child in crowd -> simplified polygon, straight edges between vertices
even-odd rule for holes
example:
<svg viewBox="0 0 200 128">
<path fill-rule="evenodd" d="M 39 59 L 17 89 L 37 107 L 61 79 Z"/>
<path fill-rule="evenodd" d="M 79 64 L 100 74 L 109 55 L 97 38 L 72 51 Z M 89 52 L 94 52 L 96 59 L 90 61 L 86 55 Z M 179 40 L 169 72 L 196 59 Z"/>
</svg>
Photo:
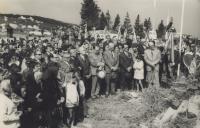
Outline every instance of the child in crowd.
<svg viewBox="0 0 200 128">
<path fill-rule="evenodd" d="M 68 111 L 68 115 L 67 124 L 68 124 L 70 128 L 73 127 L 75 119 L 75 111 L 77 106 L 78 108 L 79 102 L 78 86 L 78 83 L 75 76 L 74 75 L 71 79 L 71 81 L 67 83 L 64 83 L 66 95 L 66 101 L 65 106 Z"/>
<path fill-rule="evenodd" d="M 68 115 L 67 124 L 68 124 L 70 128 L 73 127 L 74 123 L 76 123 L 75 120 L 77 109 L 79 114 L 84 113 L 82 112 L 84 111 L 80 112 L 82 110 L 78 110 L 80 109 L 80 105 L 84 104 L 85 88 L 83 81 L 77 76 L 75 76 L 73 75 L 70 81 L 71 82 L 66 83 L 65 87 L 66 97 L 66 103 L 65 105 L 68 111 Z"/>
<path fill-rule="evenodd" d="M 137 90 L 138 93 L 139 91 L 139 85 L 141 88 L 143 92 L 143 86 L 142 81 L 144 78 L 144 63 L 142 59 L 142 57 L 139 53 L 136 58 L 136 61 L 135 61 L 133 66 L 134 70 L 134 78 L 136 82 Z"/>
</svg>

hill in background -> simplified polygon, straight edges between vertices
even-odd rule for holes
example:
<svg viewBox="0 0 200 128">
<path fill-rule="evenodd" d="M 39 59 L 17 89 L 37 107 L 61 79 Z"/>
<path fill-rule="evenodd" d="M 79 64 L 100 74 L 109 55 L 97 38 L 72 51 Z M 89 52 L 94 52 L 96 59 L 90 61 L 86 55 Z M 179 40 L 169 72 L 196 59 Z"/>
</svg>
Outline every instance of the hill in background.
<svg viewBox="0 0 200 128">
<path fill-rule="evenodd" d="M 0 24 L 5 24 L 5 18 L 7 19 L 7 23 L 13 24 L 17 25 L 18 28 L 27 28 L 29 26 L 30 29 L 32 27 L 35 26 L 39 27 L 39 29 L 42 29 L 50 31 L 52 29 L 58 28 L 60 27 L 69 28 L 73 26 L 74 25 L 76 24 L 66 23 L 64 23 L 64 22 L 52 19 L 39 16 L 24 15 L 12 14 L 0 14 Z"/>
</svg>

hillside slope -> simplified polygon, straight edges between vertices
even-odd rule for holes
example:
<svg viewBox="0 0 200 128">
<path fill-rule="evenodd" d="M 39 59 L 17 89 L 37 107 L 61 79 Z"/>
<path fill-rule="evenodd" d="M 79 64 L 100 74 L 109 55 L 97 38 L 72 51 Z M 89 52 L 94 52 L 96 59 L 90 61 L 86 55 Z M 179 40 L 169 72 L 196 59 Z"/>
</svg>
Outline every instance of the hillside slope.
<svg viewBox="0 0 200 128">
<path fill-rule="evenodd" d="M 74 25 L 76 24 L 66 23 L 64 23 L 64 22 L 52 19 L 39 16 L 24 15 L 12 14 L 0 14 L 0 24 L 6 23 L 5 22 L 5 18 L 6 18 L 8 23 L 16 24 L 20 26 L 35 26 L 33 25 L 39 26 L 40 29 L 44 29 L 49 30 L 53 28 L 62 27 L 60 26 L 68 28 L 73 26 Z"/>
</svg>

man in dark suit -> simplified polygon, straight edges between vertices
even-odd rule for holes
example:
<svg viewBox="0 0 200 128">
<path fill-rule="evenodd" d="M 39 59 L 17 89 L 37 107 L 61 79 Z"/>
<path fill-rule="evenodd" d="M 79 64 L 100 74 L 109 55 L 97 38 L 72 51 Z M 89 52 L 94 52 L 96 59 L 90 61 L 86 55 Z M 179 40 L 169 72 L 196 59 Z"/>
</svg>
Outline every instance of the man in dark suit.
<svg viewBox="0 0 200 128">
<path fill-rule="evenodd" d="M 84 47 L 80 47 L 79 49 L 79 53 L 80 53 L 77 57 L 77 63 L 78 69 L 80 73 L 80 75 L 84 82 L 86 91 L 85 93 L 86 99 L 90 98 L 91 94 L 91 75 L 90 62 L 88 56 L 87 54 L 86 56 L 86 52 Z"/>
<path fill-rule="evenodd" d="M 123 51 L 119 56 L 119 60 L 120 76 L 120 89 L 124 90 L 125 89 L 130 89 L 132 81 L 132 71 L 133 61 L 131 53 L 129 53 L 129 49 L 127 44 L 124 44 L 123 47 L 124 50 Z"/>
<path fill-rule="evenodd" d="M 109 50 L 107 51 L 105 51 L 104 56 L 105 65 L 106 77 L 106 96 L 108 96 L 110 94 L 115 94 L 116 89 L 116 85 L 118 72 L 119 60 L 119 55 L 118 57 L 117 53 L 114 52 L 114 45 L 113 43 L 109 43 Z"/>
</svg>

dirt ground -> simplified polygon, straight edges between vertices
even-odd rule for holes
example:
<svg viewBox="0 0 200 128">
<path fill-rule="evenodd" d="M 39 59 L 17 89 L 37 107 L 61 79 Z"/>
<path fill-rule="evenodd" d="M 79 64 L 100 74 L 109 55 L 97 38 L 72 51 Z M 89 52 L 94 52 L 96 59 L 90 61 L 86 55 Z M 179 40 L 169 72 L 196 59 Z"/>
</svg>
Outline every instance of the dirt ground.
<svg viewBox="0 0 200 128">
<path fill-rule="evenodd" d="M 142 126 L 143 122 L 141 122 L 140 111 L 142 111 L 140 108 L 141 105 L 142 107 L 141 100 L 141 94 L 139 94 L 133 93 L 138 96 L 135 97 L 137 98 L 130 98 L 129 94 L 128 93 L 130 92 L 126 92 L 105 98 L 101 98 L 93 100 L 91 100 L 88 102 L 89 110 L 89 118 L 86 118 L 83 122 L 78 124 L 76 127 L 79 128 L 139 128 Z"/>
</svg>

